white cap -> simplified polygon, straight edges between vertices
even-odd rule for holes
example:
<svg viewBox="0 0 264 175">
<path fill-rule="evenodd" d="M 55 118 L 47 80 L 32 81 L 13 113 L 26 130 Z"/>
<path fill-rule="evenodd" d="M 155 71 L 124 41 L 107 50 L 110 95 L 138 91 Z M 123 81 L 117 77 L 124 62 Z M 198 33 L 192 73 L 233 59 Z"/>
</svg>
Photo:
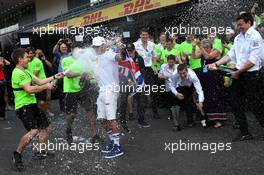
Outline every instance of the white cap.
<svg viewBox="0 0 264 175">
<path fill-rule="evenodd" d="M 235 34 L 235 31 L 232 29 L 230 28 L 226 30 L 226 35 L 231 34 Z"/>
<path fill-rule="evenodd" d="M 106 44 L 106 42 L 104 38 L 99 36 L 95 37 L 94 37 L 92 41 L 92 45 L 95 46 L 103 46 L 101 45 Z"/>
</svg>

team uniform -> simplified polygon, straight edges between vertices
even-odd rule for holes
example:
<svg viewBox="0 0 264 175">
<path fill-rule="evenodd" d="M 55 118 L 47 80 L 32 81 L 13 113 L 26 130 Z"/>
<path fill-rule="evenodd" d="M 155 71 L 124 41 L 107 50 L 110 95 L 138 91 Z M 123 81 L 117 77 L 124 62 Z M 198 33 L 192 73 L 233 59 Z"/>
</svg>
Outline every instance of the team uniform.
<svg viewBox="0 0 264 175">
<path fill-rule="evenodd" d="M 259 98 L 257 94 L 259 73 L 260 65 L 260 52 L 262 41 L 261 35 L 252 27 L 250 27 L 245 34 L 241 33 L 235 38 L 233 47 L 231 49 L 228 53 L 228 55 L 231 59 L 231 64 L 234 64 L 236 69 L 240 69 L 244 66 L 247 61 L 249 61 L 255 65 L 245 72 L 239 75 L 238 79 L 234 79 L 231 86 L 232 90 L 232 100 L 233 98 L 232 105 L 233 111 L 236 118 L 240 125 L 240 129 L 241 133 L 238 138 L 234 139 L 244 140 L 252 138 L 252 137 L 248 130 L 248 125 L 245 113 L 245 106 L 247 106 L 249 110 L 253 112 L 256 117 L 259 121 L 262 127 L 264 127 L 264 121 L 263 114 L 262 110 L 258 101 Z M 244 103 L 248 103 L 245 105 Z"/>
<path fill-rule="evenodd" d="M 50 123 L 49 119 L 46 117 L 45 113 L 41 112 L 39 108 L 37 106 L 37 101 L 35 95 L 36 94 L 30 94 L 25 91 L 21 86 L 27 83 L 33 84 L 32 83 L 33 79 L 33 75 L 27 70 L 19 69 L 20 68 L 15 68 L 12 73 L 12 87 L 14 92 L 15 100 L 15 108 L 16 114 L 21 121 L 22 121 L 24 126 L 27 131 L 29 131 L 32 129 L 44 129 L 48 127 Z"/>
<path fill-rule="evenodd" d="M 180 54 L 180 50 L 178 49 L 173 48 L 170 50 L 169 51 L 166 47 L 166 49 L 162 51 L 161 58 L 160 59 L 162 63 L 167 63 L 168 61 L 167 62 L 167 57 L 170 55 L 174 55 L 177 61 L 177 57 L 178 58 Z"/>
<path fill-rule="evenodd" d="M 66 75 L 63 80 L 63 91 L 66 95 L 65 96 L 65 110 L 67 114 L 77 114 L 78 102 L 80 101 L 79 97 L 79 93 L 81 89 L 80 84 L 80 77 L 68 78 Z M 81 72 L 81 68 L 79 65 L 75 64 L 73 64 L 75 60 L 73 60 L 75 59 L 71 56 L 64 58 L 61 63 L 63 71 L 68 70 L 66 69 L 70 68 L 71 72 L 75 73 L 79 73 Z"/>
<path fill-rule="evenodd" d="M 191 56 L 188 56 L 187 61 L 186 59 L 187 64 L 189 67 L 189 68 L 193 69 L 196 73 L 199 72 L 202 66 L 201 63 L 201 58 L 195 58 Z M 181 43 L 180 48 L 181 50 L 181 54 L 185 54 L 192 53 L 192 51 L 193 47 L 191 41 L 190 43 L 186 41 L 182 42 L 184 43 Z M 197 47 L 196 46 L 196 51 L 197 51 L 201 50 Z"/>
</svg>

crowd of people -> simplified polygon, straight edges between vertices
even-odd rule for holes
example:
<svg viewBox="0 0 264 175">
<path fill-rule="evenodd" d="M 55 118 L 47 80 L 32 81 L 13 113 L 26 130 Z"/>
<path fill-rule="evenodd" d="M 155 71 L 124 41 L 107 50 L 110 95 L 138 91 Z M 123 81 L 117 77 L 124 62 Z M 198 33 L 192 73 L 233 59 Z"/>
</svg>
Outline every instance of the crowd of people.
<svg viewBox="0 0 264 175">
<path fill-rule="evenodd" d="M 11 86 L 13 90 L 16 115 L 22 122 L 27 132 L 21 139 L 13 155 L 14 164 L 18 170 L 23 169 L 22 154 L 25 148 L 35 136 L 39 136 L 39 143 L 46 143 L 52 127 L 48 116 L 53 117 L 51 102 L 51 92 L 56 88 L 59 94 L 60 117 L 65 116 L 66 125 L 65 132 L 65 137 L 69 145 L 73 142 L 73 132 L 72 124 L 78 112 L 78 107 L 84 107 L 90 123 L 92 144 L 101 139 L 97 132 L 97 122 L 101 123 L 109 138 L 110 144 L 101 152 L 105 153 L 105 158 L 113 158 L 125 154 L 120 144 L 120 132 L 127 134 L 131 132 L 127 124 L 128 120 L 134 120 L 136 116 L 140 126 L 146 128 L 151 126 L 145 119 L 145 112 L 150 99 L 151 105 L 152 117 L 157 120 L 162 117 L 159 111 L 160 106 L 168 109 L 170 120 L 173 124 L 172 131 L 180 131 L 187 127 L 194 127 L 198 119 L 204 128 L 211 127 L 218 128 L 222 126 L 227 119 L 227 105 L 231 107 L 231 111 L 235 117 L 235 121 L 233 127 L 242 131 L 233 141 L 240 141 L 253 139 L 249 131 L 245 111 L 251 111 L 259 121 L 261 126 L 264 127 L 264 23 L 264 13 L 259 18 L 253 10 L 258 6 L 254 5 L 250 13 L 242 12 L 236 20 L 236 29 L 226 31 L 226 37 L 222 40 L 215 34 L 210 34 L 202 40 L 197 39 L 194 34 L 187 34 L 184 42 L 178 43 L 177 36 L 162 32 L 159 37 L 158 45 L 149 40 L 149 31 L 145 28 L 141 29 L 139 39 L 133 43 L 117 43 L 115 50 L 106 47 L 106 40 L 100 36 L 93 38 L 92 47 L 98 56 L 95 61 L 98 66 L 97 72 L 82 70 L 82 66 L 75 63 L 76 59 L 72 53 L 79 48 L 71 48 L 69 41 L 59 40 L 53 50 L 54 59 L 47 59 L 41 49 L 36 50 L 32 47 L 15 49 L 12 54 L 12 59 L 16 66 L 12 74 Z M 5 85 L 3 71 L 4 66 L 10 64 L 6 59 L 0 57 L 0 117 L 4 119 L 6 106 L 5 97 Z M 151 85 L 150 86 L 158 85 L 158 92 L 151 91 L 149 96 L 144 92 L 129 88 L 139 83 L 137 73 L 143 77 L 144 81 L 141 86 Z M 37 151 L 33 155 L 38 158 L 54 155 L 47 151 Z M 120 73 L 120 67 L 128 68 L 132 76 Z M 125 86 L 120 92 L 114 91 L 116 85 Z M 181 118 L 185 112 L 186 124 Z M 134 102 L 135 100 L 136 115 L 133 112 Z M 223 66 L 229 71 L 222 71 Z M 119 112 L 119 123 L 117 116 Z"/>
</svg>

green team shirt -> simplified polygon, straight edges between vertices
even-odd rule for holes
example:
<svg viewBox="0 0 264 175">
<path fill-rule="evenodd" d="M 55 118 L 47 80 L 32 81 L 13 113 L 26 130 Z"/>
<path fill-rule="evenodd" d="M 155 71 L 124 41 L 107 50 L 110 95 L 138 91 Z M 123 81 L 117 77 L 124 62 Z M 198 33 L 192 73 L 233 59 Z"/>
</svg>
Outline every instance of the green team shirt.
<svg viewBox="0 0 264 175">
<path fill-rule="evenodd" d="M 12 88 L 22 88 L 22 84 L 23 85 L 27 83 L 32 83 L 32 80 L 33 74 L 31 74 L 28 70 L 24 70 L 17 68 L 15 68 L 12 73 Z M 16 110 L 26 105 L 34 104 L 37 102 L 35 96 L 35 94 L 30 94 L 25 91 L 26 90 L 20 89 L 22 90 L 14 90 L 15 104 L 15 110 Z"/>
<path fill-rule="evenodd" d="M 161 57 L 162 52 L 164 49 L 161 43 L 157 44 L 155 46 L 155 56 Z M 157 61 L 157 69 L 159 72 L 161 65 L 160 61 Z M 154 69 L 154 64 L 152 64 L 152 69 Z"/>
<path fill-rule="evenodd" d="M 81 90 L 80 83 L 80 77 L 69 78 L 65 76 L 64 79 L 63 85 L 64 91 L 64 93 L 70 93 L 79 92 Z M 77 65 L 78 64 L 73 64 L 75 61 L 73 57 L 71 56 L 64 58 L 61 63 L 63 71 L 64 71 L 70 67 L 71 72 L 76 73 L 80 73 L 81 71 L 81 66 Z"/>
<path fill-rule="evenodd" d="M 172 55 L 173 55 L 177 58 L 179 56 L 180 52 L 180 50 L 177 50 L 173 48 L 173 49 L 169 51 L 168 49 L 165 49 L 162 53 L 160 58 L 161 62 L 166 63 L 167 63 L 167 56 Z"/>
<path fill-rule="evenodd" d="M 225 48 L 224 47 L 223 56 L 227 55 L 230 49 L 231 49 L 233 45 L 234 44 L 230 43 L 227 45 L 229 49 Z"/>
<path fill-rule="evenodd" d="M 260 23 L 264 22 L 261 18 L 260 16 L 256 15 L 255 16 L 255 21 L 257 25 L 262 24 Z"/>
<path fill-rule="evenodd" d="M 177 42 L 174 46 L 174 50 L 175 49 L 180 51 L 181 47 L 181 44 L 177 44 Z"/>
<path fill-rule="evenodd" d="M 30 73 L 34 75 L 35 70 L 36 71 L 39 71 L 38 78 L 41 79 L 45 79 L 46 77 L 46 76 L 43 64 L 41 60 L 39 58 L 35 57 L 28 63 L 28 68 L 26 69 L 28 69 Z"/>
<path fill-rule="evenodd" d="M 191 56 L 188 57 L 189 63 L 189 68 L 194 69 L 200 68 L 202 67 L 201 62 L 201 58 L 195 58 Z M 185 41 L 180 45 L 181 54 L 185 54 L 183 53 L 187 54 L 192 53 L 192 43 L 187 43 L 189 42 Z M 196 50 L 199 50 L 198 46 L 197 48 L 196 46 Z"/>
<path fill-rule="evenodd" d="M 215 37 L 213 44 L 213 49 L 218 50 L 221 54 L 223 49 L 222 45 L 222 41 L 220 39 L 216 38 Z"/>
</svg>

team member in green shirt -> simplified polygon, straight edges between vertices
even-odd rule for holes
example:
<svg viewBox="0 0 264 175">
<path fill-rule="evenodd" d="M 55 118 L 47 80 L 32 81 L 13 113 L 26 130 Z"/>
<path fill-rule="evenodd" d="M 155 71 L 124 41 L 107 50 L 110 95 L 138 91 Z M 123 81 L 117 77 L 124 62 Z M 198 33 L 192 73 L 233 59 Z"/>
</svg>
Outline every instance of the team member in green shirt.
<svg viewBox="0 0 264 175">
<path fill-rule="evenodd" d="M 72 56 L 70 56 L 64 58 L 61 63 L 63 71 L 65 72 L 65 75 L 63 83 L 63 91 L 66 95 L 65 96 L 65 108 L 67 116 L 66 119 L 67 124 L 66 135 L 67 141 L 70 145 L 71 144 L 73 140 L 72 135 L 72 124 L 77 113 L 77 109 L 79 100 L 79 93 L 81 89 L 80 85 L 81 73 L 81 66 L 77 64 L 74 64 L 75 60 Z"/>
<path fill-rule="evenodd" d="M 223 51 L 223 45 L 221 39 L 217 38 L 216 34 L 212 34 L 208 35 L 208 38 L 211 43 L 212 43 L 213 47 L 213 49 L 218 51 L 219 53 L 219 58 L 220 58 Z"/>
<path fill-rule="evenodd" d="M 187 63 L 188 67 L 192 69 L 197 72 L 197 71 L 201 69 L 202 65 L 201 64 L 201 58 L 198 57 L 198 58 L 192 53 L 200 50 L 199 49 L 198 47 L 193 47 L 193 44 L 192 44 L 195 40 L 193 35 L 192 34 L 188 34 L 185 41 L 183 43 L 182 42 L 180 47 L 181 49 L 181 54 L 185 63 Z"/>
<path fill-rule="evenodd" d="M 27 145 L 29 144 L 33 137 L 39 134 L 39 143 L 37 147 L 37 151 L 34 155 L 38 158 L 43 158 L 48 155 L 41 145 L 46 141 L 48 137 L 48 133 L 47 128 L 50 128 L 50 122 L 43 112 L 41 112 L 36 103 L 35 93 L 37 93 L 47 89 L 54 89 L 54 84 L 50 83 L 53 79 L 59 79 L 63 77 L 63 74 L 57 74 L 54 76 L 44 79 L 40 79 L 30 73 L 27 69 L 29 60 L 28 55 L 25 51 L 25 49 L 19 48 L 14 50 L 12 54 L 12 58 L 16 66 L 12 73 L 12 87 L 14 92 L 15 102 L 15 109 L 17 117 L 21 120 L 25 128 L 28 132 L 21 138 L 17 148 L 13 153 L 13 161 L 14 165 L 19 171 L 24 168 L 22 160 L 22 153 Z M 33 83 L 36 84 L 38 85 L 33 85 Z"/>
<path fill-rule="evenodd" d="M 179 64 L 181 64 L 182 63 L 180 57 L 180 51 L 179 49 L 175 49 L 174 47 L 174 43 L 172 41 L 168 41 L 166 44 L 166 49 L 162 51 L 160 59 L 160 61 L 163 65 L 163 63 L 167 63 L 168 61 L 168 56 L 170 55 L 174 55 L 176 59 L 176 63 Z"/>
<path fill-rule="evenodd" d="M 33 56 L 31 60 L 28 64 L 28 71 L 32 74 L 39 78 L 40 79 L 45 79 L 46 77 L 46 76 L 43 63 L 42 61 L 43 59 L 41 58 L 45 56 L 44 55 L 43 52 L 39 49 L 38 48 L 35 52 L 35 56 Z M 45 89 L 44 91 L 37 93 L 36 94 L 37 101 L 41 111 L 45 113 L 46 113 L 47 99 L 47 92 Z M 47 64 L 52 64 L 47 60 L 45 60 L 46 65 Z M 31 50 L 27 50 L 28 54 Z"/>
<path fill-rule="evenodd" d="M 95 81 L 93 77 L 93 72 L 84 73 L 81 65 L 77 64 L 75 58 L 71 56 L 64 58 L 61 63 L 63 71 L 66 72 L 63 83 L 63 87 L 65 95 L 65 108 L 67 116 L 66 120 L 67 124 L 66 133 L 66 138 L 68 143 L 71 144 L 73 140 L 72 133 L 72 124 L 77 113 L 77 108 L 79 103 L 85 110 L 91 125 L 92 141 L 93 142 L 101 140 L 96 131 L 96 102 L 98 95 L 98 89 Z M 80 82 L 82 86 L 81 88 Z M 79 81 L 81 81 L 82 78 L 82 82 Z"/>
<path fill-rule="evenodd" d="M 165 49 L 166 43 L 166 36 L 165 32 L 162 32 L 160 35 L 159 39 L 160 43 L 155 45 L 155 58 L 153 62 L 152 68 L 156 74 L 157 73 L 160 71 L 161 65 L 162 63 L 160 61 L 161 55 L 164 49 Z"/>
</svg>

